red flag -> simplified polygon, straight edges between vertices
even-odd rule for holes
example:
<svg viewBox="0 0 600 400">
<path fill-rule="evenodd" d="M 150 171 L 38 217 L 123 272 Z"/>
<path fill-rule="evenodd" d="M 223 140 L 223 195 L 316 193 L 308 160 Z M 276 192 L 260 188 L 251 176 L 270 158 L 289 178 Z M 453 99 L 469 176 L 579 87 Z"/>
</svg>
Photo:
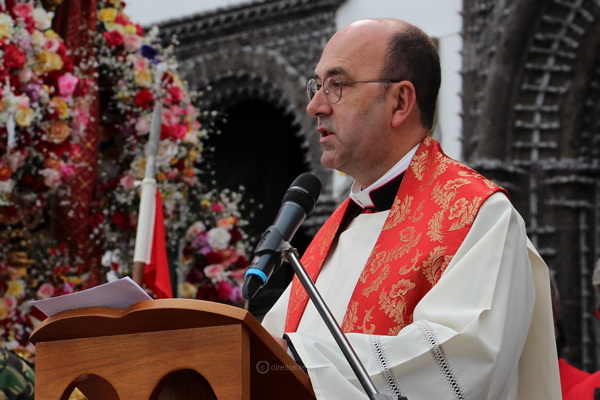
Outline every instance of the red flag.
<svg viewBox="0 0 600 400">
<path fill-rule="evenodd" d="M 155 206 L 155 216 L 150 263 L 145 265 L 144 272 L 144 276 L 143 280 L 145 285 L 159 298 L 172 298 L 173 295 L 166 246 L 164 224 L 163 208 L 160 193 L 157 187 L 156 193 Z"/>
</svg>

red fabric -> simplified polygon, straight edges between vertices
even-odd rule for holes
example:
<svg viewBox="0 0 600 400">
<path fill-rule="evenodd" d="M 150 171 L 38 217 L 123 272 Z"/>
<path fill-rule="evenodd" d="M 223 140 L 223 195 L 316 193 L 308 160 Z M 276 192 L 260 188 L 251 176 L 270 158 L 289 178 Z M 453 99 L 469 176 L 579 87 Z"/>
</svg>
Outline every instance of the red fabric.
<svg viewBox="0 0 600 400">
<path fill-rule="evenodd" d="M 57 222 L 61 225 L 57 233 L 64 242 L 69 244 L 71 253 L 75 255 L 75 260 L 83 260 L 85 265 L 89 265 L 89 276 L 87 286 L 95 286 L 101 283 L 101 246 L 92 242 L 90 238 L 91 228 L 89 224 L 90 210 L 98 174 L 100 108 L 97 90 L 97 79 L 93 78 L 97 72 L 94 61 L 96 57 L 94 45 L 94 37 L 93 33 L 96 29 L 96 14 L 97 0 L 71 0 L 63 2 L 56 10 L 56 16 L 53 21 L 53 28 L 63 39 L 70 52 L 73 63 L 77 65 L 91 65 L 83 71 L 92 84 L 88 89 L 92 99 L 89 109 L 90 115 L 89 123 L 80 138 L 80 151 L 73 159 L 76 171 L 72 179 L 66 183 L 65 196 L 59 201 Z"/>
<path fill-rule="evenodd" d="M 594 400 L 594 392 L 596 388 L 600 388 L 600 373 L 591 374 L 575 367 L 568 363 L 565 359 L 559 358 L 559 369 L 561 384 L 561 391 L 564 400 L 579 400 L 581 399 Z"/>
<path fill-rule="evenodd" d="M 157 298 L 172 298 L 173 296 L 166 246 L 164 226 L 163 206 L 159 190 L 157 188 L 156 193 L 155 207 L 156 209 L 150 263 L 145 265 L 144 274 L 144 284 L 154 293 Z"/>
<path fill-rule="evenodd" d="M 431 138 L 426 138 L 418 149 L 405 175 L 380 235 L 355 288 L 342 324 L 342 331 L 383 335 L 395 335 L 405 326 L 411 323 L 413 310 L 424 295 L 435 285 L 466 236 L 479 209 L 487 197 L 502 189 L 473 170 L 444 155 L 438 143 Z M 348 205 L 346 200 L 319 231 L 301 260 L 311 279 L 315 280 L 334 240 Z M 292 332 L 296 330 L 308 300 L 306 292 L 302 290 L 298 280 L 294 278 L 286 323 L 286 332 Z"/>
</svg>

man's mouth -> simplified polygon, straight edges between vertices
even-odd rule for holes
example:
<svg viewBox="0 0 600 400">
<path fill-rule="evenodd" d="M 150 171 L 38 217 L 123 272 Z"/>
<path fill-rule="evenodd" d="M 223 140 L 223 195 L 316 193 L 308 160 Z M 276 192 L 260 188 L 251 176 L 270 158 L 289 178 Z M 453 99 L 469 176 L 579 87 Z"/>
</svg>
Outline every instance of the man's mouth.
<svg viewBox="0 0 600 400">
<path fill-rule="evenodd" d="M 322 138 L 334 134 L 334 133 L 325 128 L 321 127 L 319 127 L 318 130 L 319 133 Z"/>
</svg>

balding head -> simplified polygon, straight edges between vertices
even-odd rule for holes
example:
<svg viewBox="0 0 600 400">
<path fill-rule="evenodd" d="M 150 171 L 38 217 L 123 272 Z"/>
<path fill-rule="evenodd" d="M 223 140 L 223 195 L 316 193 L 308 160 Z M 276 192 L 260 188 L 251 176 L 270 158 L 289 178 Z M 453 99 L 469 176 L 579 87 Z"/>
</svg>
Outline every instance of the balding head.
<svg viewBox="0 0 600 400">
<path fill-rule="evenodd" d="M 353 46 L 356 50 L 356 54 L 368 59 L 371 65 L 380 68 L 380 76 L 384 79 L 408 80 L 416 87 L 417 103 L 421 113 L 421 122 L 428 130 L 432 128 L 433 124 L 438 93 L 441 82 L 441 70 L 439 56 L 434 43 L 428 35 L 419 28 L 407 22 L 389 18 L 377 18 L 375 19 L 363 19 L 355 21 L 344 27 L 331 38 L 330 42 L 337 43 L 344 41 L 347 46 Z"/>
</svg>

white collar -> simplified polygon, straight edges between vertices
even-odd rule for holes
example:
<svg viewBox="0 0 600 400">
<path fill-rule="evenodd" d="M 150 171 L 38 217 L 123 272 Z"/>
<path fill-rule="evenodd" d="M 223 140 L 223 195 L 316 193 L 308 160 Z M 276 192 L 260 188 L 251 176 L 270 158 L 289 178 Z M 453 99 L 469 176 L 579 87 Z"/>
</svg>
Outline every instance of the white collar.
<svg viewBox="0 0 600 400">
<path fill-rule="evenodd" d="M 375 182 L 365 189 L 360 188 L 356 181 L 352 185 L 349 197 L 363 208 L 368 207 L 373 207 L 374 205 L 370 195 L 371 191 L 380 188 L 407 170 L 410 163 L 420 144 L 420 143 L 414 147 L 386 173 Z"/>
</svg>

